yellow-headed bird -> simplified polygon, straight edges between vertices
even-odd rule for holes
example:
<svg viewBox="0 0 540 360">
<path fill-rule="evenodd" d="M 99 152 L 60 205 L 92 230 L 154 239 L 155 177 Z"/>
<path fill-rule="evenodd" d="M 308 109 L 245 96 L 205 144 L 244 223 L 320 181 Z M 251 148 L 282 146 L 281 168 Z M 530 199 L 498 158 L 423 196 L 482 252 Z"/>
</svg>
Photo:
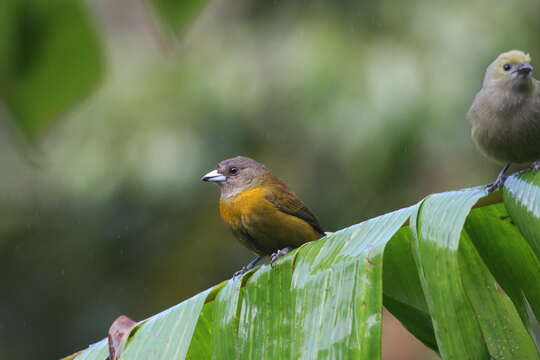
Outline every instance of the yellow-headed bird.
<svg viewBox="0 0 540 360">
<path fill-rule="evenodd" d="M 532 77 L 531 57 L 518 49 L 500 54 L 487 68 L 482 88 L 477 94 L 468 113 L 468 117 L 472 126 L 472 138 L 478 149 L 486 156 L 498 162 L 506 163 L 495 182 L 489 185 L 488 190 L 492 191 L 501 187 L 506 179 L 505 173 L 508 169 L 511 163 L 530 163 L 540 160 L 540 94 L 539 81 Z M 538 169 L 538 163 L 534 163 L 534 169 Z"/>
</svg>

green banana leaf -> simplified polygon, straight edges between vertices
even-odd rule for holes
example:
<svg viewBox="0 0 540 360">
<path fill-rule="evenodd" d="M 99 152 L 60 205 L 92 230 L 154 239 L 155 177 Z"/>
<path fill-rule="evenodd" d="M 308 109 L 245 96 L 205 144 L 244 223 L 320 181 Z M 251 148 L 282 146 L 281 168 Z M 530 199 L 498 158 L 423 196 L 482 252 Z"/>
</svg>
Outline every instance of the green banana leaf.
<svg viewBox="0 0 540 360">
<path fill-rule="evenodd" d="M 430 195 L 415 205 L 354 225 L 302 246 L 273 265 L 264 265 L 238 278 L 229 280 L 138 324 L 123 347 L 121 359 L 363 359 L 381 359 L 381 317 L 383 305 L 398 318 L 411 333 L 445 359 L 540 359 L 534 331 L 540 311 L 540 261 L 538 255 L 540 220 L 540 173 L 529 172 L 510 177 L 501 193 L 489 194 L 481 187 Z M 106 359 L 108 345 L 104 339 L 77 355 L 76 359 Z"/>
</svg>

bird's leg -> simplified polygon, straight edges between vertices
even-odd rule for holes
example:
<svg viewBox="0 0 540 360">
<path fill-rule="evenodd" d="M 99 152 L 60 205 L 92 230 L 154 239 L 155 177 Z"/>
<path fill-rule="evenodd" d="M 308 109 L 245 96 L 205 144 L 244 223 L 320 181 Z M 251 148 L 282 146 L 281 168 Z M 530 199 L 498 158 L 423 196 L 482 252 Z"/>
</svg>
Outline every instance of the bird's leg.
<svg viewBox="0 0 540 360">
<path fill-rule="evenodd" d="M 277 251 L 271 255 L 271 262 L 270 260 L 271 265 L 280 257 L 286 254 L 292 250 L 294 248 L 290 247 L 286 247 Z"/>
<path fill-rule="evenodd" d="M 509 168 L 511 164 L 509 163 L 505 165 L 505 166 L 500 172 L 498 175 L 496 180 L 492 183 L 488 185 L 487 184 L 487 189 L 488 193 L 490 193 L 503 187 L 504 184 L 507 178 L 505 174 L 506 172 Z"/>
<path fill-rule="evenodd" d="M 263 257 L 261 256 L 259 256 L 255 258 L 245 266 L 233 274 L 233 278 L 237 277 L 242 275 L 248 271 L 254 268 L 257 264 Z"/>
<path fill-rule="evenodd" d="M 536 171 L 540 170 L 540 161 L 535 161 L 537 162 L 532 163 L 530 167 L 530 168 L 532 171 Z"/>
</svg>

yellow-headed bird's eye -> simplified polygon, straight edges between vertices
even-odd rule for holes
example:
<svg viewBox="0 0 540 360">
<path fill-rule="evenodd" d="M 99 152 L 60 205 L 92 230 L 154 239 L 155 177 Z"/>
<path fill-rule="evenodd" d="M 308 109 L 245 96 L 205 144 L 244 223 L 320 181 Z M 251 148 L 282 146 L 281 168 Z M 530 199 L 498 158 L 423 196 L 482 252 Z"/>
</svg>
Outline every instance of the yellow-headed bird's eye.
<svg viewBox="0 0 540 360">
<path fill-rule="evenodd" d="M 504 71 L 509 71 L 511 69 L 511 65 L 509 64 L 504 64 L 503 67 Z"/>
<path fill-rule="evenodd" d="M 236 175 L 238 172 L 238 168 L 234 167 L 231 167 L 229 171 L 231 175 Z"/>
</svg>

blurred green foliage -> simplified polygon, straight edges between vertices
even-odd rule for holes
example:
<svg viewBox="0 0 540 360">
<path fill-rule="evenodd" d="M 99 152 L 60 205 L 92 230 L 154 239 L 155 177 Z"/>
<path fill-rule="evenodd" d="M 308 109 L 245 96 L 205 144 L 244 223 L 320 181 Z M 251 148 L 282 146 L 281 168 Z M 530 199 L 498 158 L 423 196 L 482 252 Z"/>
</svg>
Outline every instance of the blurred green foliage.
<svg viewBox="0 0 540 360">
<path fill-rule="evenodd" d="M 208 0 L 186 0 L 182 1 L 172 0 L 147 0 L 150 4 L 154 6 L 158 14 L 163 21 L 163 23 L 171 29 L 173 33 L 180 33 L 188 27 L 193 21 L 196 16 L 206 4 Z"/>
<path fill-rule="evenodd" d="M 0 359 L 58 358 L 103 337 L 110 322 L 121 313 L 138 320 L 164 309 L 230 276 L 252 256 L 232 238 L 218 217 L 217 190 L 198 179 L 222 159 L 243 154 L 263 162 L 309 205 L 328 232 L 416 202 L 426 194 L 490 182 L 499 170 L 474 150 L 464 115 L 482 80 L 485 67 L 498 53 L 515 47 L 529 52 L 537 65 L 540 58 L 536 35 L 540 29 L 540 2 L 529 0 L 509 2 L 480 0 L 448 2 L 271 1 L 212 2 L 187 32 L 183 42 L 164 57 L 157 36 L 140 37 L 155 30 L 155 24 L 143 13 L 151 7 L 137 7 L 138 1 L 96 1 L 86 10 L 53 7 L 44 1 L 30 2 L 43 11 L 57 11 L 60 20 L 39 25 L 38 34 L 72 41 L 77 34 L 64 29 L 81 13 L 99 26 L 98 34 L 84 36 L 89 46 L 79 53 L 61 47 L 43 57 L 74 82 L 56 80 L 47 69 L 29 73 L 39 92 L 14 82 L 17 69 L 35 57 L 23 57 L 15 64 L 0 58 L 0 88 L 7 112 L 0 115 L 0 274 L 3 290 L 0 299 Z M 29 164 L 7 120 L 20 121 L 33 133 L 40 116 L 58 115 L 57 107 L 85 96 L 102 74 L 102 60 L 92 56 L 96 35 L 102 40 L 108 67 L 100 88 L 47 133 L 41 133 L 42 158 L 38 166 Z M 0 2 L 0 48 L 14 46 L 7 30 L 10 1 Z M 19 38 L 15 46 L 37 52 L 32 38 Z M 82 55 L 89 70 L 78 72 L 70 64 Z M 33 109 L 16 106 L 20 95 L 37 105 Z"/>
<path fill-rule="evenodd" d="M 79 102 L 93 90 L 101 79 L 103 71 L 103 60 L 97 32 L 90 20 L 87 7 L 83 2 L 72 0 L 31 1 L 27 0 L 3 0 L 0 9 L 0 50 L 2 56 L 0 63 L 0 95 L 8 109 L 25 132 L 34 136 L 52 120 L 64 114 L 74 103 Z"/>
</svg>

